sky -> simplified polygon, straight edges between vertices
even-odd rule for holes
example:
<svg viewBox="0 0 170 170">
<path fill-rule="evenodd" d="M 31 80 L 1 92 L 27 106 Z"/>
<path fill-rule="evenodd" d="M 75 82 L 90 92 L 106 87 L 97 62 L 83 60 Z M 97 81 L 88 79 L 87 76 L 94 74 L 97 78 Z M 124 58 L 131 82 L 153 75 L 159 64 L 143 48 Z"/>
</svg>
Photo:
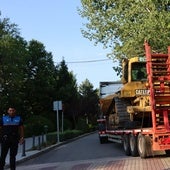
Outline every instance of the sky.
<svg viewBox="0 0 170 170">
<path fill-rule="evenodd" d="M 99 88 L 99 83 L 105 81 L 115 81 L 119 80 L 119 79 L 113 69 L 117 64 L 107 58 L 107 55 L 110 51 L 106 49 L 103 49 L 102 45 L 95 46 L 93 42 L 83 37 L 81 30 L 86 22 L 78 13 L 77 8 L 80 7 L 81 9 L 81 4 L 80 0 L 14 0 L 0 0 L 0 4 L 1 17 L 9 18 L 11 23 L 17 24 L 20 31 L 22 37 L 27 41 L 36 40 L 44 44 L 46 51 L 51 52 L 53 56 L 53 60 L 56 65 L 60 63 L 64 59 L 68 67 L 68 70 L 73 72 L 76 78 L 78 86 L 87 79 L 93 84 L 94 88 Z"/>
</svg>

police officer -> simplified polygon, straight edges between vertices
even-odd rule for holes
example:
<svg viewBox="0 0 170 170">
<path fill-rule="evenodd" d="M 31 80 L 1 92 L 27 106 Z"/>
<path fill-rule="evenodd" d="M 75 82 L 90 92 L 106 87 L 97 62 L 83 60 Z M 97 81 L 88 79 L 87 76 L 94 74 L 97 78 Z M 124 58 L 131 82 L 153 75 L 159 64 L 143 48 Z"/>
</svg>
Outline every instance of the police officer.
<svg viewBox="0 0 170 170">
<path fill-rule="evenodd" d="M 2 118 L 0 121 L 0 126 L 2 131 L 1 148 L 0 166 L 0 170 L 4 170 L 5 162 L 6 157 L 9 150 L 10 150 L 10 168 L 11 170 L 15 170 L 16 168 L 16 157 L 18 149 L 18 143 L 22 144 L 24 141 L 24 133 L 23 122 L 20 116 L 16 115 L 16 111 L 14 107 L 9 107 L 8 111 L 8 115 L 2 117 Z"/>
</svg>

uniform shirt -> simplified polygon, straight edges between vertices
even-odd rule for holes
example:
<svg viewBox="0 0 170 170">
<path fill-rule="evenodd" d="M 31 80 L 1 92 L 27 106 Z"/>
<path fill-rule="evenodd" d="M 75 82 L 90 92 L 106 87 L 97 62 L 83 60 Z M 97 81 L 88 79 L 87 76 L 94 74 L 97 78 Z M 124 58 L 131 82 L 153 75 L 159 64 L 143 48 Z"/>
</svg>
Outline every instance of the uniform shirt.
<svg viewBox="0 0 170 170">
<path fill-rule="evenodd" d="M 13 136 L 18 137 L 19 126 L 22 126 L 23 124 L 23 122 L 20 116 L 17 116 L 11 117 L 7 115 L 8 116 L 3 116 L 1 120 L 0 121 L 0 125 L 2 128 L 2 136 L 6 135 L 9 136 Z"/>
</svg>

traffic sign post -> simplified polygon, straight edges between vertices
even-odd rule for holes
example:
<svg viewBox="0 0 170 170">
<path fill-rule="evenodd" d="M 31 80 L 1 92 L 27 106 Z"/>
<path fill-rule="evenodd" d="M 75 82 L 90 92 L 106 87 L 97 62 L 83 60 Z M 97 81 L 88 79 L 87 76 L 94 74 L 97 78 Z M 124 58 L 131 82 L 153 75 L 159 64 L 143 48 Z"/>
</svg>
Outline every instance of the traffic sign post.
<svg viewBox="0 0 170 170">
<path fill-rule="evenodd" d="M 57 127 L 57 143 L 61 142 L 60 141 L 59 134 L 59 110 L 62 110 L 62 101 L 54 101 L 53 104 L 53 110 L 56 111 Z"/>
</svg>

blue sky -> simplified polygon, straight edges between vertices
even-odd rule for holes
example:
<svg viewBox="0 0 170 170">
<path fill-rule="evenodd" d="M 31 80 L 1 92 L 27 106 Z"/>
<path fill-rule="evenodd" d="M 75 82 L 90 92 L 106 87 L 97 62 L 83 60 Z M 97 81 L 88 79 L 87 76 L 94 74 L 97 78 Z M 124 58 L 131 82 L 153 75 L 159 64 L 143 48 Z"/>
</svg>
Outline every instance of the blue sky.
<svg viewBox="0 0 170 170">
<path fill-rule="evenodd" d="M 64 58 L 68 67 L 69 71 L 73 71 L 73 73 L 76 77 L 79 86 L 86 78 L 93 84 L 94 88 L 99 88 L 99 82 L 106 81 L 114 81 L 119 79 L 116 75 L 112 68 L 116 64 L 109 60 L 97 62 L 73 63 L 69 62 L 86 61 L 90 61 L 97 60 L 108 59 L 106 55 L 109 51 L 102 48 L 102 45 L 94 46 L 94 43 L 83 37 L 80 30 L 85 22 L 77 12 L 77 7 L 81 7 L 80 0 L 15 0 L 1 0 L 0 10 L 3 18 L 4 17 L 10 18 L 10 22 L 17 24 L 20 31 L 21 35 L 25 40 L 29 41 L 33 39 L 37 40 L 41 42 L 45 45 L 47 51 L 52 53 L 55 64 L 58 64 Z"/>
</svg>

